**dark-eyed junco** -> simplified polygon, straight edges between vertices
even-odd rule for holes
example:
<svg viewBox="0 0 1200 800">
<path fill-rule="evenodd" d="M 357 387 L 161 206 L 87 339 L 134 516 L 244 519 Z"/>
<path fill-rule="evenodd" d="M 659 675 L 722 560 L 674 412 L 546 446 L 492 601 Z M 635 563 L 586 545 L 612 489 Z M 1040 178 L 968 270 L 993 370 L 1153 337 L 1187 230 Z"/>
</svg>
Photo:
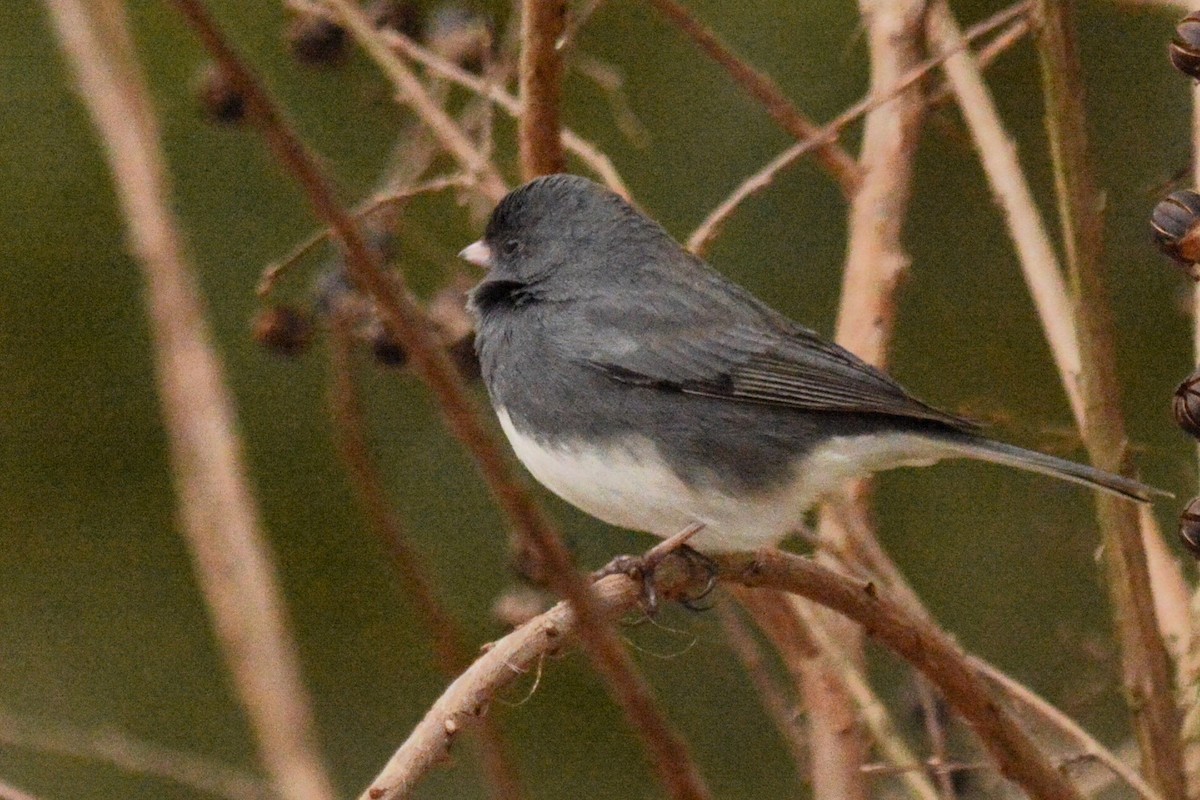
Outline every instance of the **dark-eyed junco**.
<svg viewBox="0 0 1200 800">
<path fill-rule="evenodd" d="M 460 257 L 489 270 L 470 296 L 484 381 L 501 424 L 520 460 L 539 481 L 565 500 L 608 523 L 665 537 L 697 522 L 704 526 L 690 544 L 706 552 L 748 550 L 776 543 L 801 526 L 806 511 L 849 479 L 894 467 L 931 464 L 943 458 L 968 457 L 1031 470 L 1147 502 L 1155 491 L 1139 482 L 983 437 L 975 424 L 917 400 L 887 375 L 773 310 L 686 251 L 664 229 L 615 194 L 582 177 L 555 174 L 531 182 L 507 195 L 494 210 L 483 238 L 464 249 Z"/>
</svg>

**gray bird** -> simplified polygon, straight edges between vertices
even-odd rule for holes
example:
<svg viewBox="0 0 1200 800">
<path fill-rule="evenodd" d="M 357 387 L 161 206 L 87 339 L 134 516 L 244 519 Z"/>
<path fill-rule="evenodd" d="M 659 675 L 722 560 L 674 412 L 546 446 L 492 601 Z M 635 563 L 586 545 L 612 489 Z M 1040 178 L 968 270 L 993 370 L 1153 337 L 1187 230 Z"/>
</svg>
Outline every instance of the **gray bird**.
<svg viewBox="0 0 1200 800">
<path fill-rule="evenodd" d="M 1038 472 L 1146 502 L 1156 490 L 1135 481 L 984 437 L 976 424 L 917 400 L 886 374 L 775 311 L 683 249 L 661 226 L 603 187 L 578 176 L 553 175 L 534 180 L 507 195 L 494 210 L 483 238 L 464 249 L 460 257 L 488 270 L 470 295 L 469 307 L 477 321 L 476 345 L 487 390 L 501 425 L 517 455 L 535 478 L 566 501 L 610 524 L 667 537 L 697 522 L 705 526 L 689 543 L 703 553 L 749 550 L 777 543 L 800 527 L 808 509 L 850 479 L 901 466 L 928 465 L 944 458 L 973 458 Z"/>
</svg>

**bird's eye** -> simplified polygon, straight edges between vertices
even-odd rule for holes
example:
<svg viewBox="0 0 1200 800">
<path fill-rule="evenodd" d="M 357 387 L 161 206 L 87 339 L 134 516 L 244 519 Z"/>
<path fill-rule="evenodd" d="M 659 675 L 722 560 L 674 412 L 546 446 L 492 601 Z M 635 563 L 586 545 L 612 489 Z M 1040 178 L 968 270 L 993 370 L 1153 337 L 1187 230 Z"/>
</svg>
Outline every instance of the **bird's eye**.
<svg viewBox="0 0 1200 800">
<path fill-rule="evenodd" d="M 521 245 L 520 241 L 515 239 L 509 239 L 502 244 L 501 249 L 504 256 L 512 256 L 519 252 Z"/>
</svg>

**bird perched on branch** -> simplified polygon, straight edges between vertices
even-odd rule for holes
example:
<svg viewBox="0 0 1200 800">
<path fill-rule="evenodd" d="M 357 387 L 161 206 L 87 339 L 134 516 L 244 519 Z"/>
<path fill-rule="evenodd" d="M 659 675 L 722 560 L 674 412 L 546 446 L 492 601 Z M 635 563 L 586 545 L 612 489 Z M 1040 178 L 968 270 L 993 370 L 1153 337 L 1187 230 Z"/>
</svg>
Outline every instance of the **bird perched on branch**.
<svg viewBox="0 0 1200 800">
<path fill-rule="evenodd" d="M 778 542 L 802 525 L 805 512 L 848 480 L 895 467 L 931 464 L 945 458 L 971 458 L 1031 470 L 1147 503 L 1156 490 L 1127 478 L 984 437 L 976 424 L 916 399 L 886 374 L 780 314 L 682 248 L 661 226 L 608 190 L 580 176 L 554 175 L 536 179 L 507 195 L 493 211 L 482 239 L 463 249 L 460 257 L 488 271 L 468 300 L 477 322 L 476 344 L 489 397 L 516 455 L 537 479 L 561 498 L 608 523 L 665 537 L 696 524 L 704 526 L 689 543 L 703 553 L 750 550 Z"/>
</svg>

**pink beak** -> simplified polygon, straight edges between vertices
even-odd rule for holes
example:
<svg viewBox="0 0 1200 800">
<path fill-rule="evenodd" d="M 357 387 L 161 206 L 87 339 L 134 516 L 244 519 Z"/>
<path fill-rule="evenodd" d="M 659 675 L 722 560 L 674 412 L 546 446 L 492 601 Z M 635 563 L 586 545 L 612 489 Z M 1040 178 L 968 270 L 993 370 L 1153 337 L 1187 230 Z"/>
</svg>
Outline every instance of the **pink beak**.
<svg viewBox="0 0 1200 800">
<path fill-rule="evenodd" d="M 492 267 L 493 254 L 491 248 L 481 239 L 469 245 L 458 253 L 459 257 L 472 264 L 486 270 Z"/>
</svg>

